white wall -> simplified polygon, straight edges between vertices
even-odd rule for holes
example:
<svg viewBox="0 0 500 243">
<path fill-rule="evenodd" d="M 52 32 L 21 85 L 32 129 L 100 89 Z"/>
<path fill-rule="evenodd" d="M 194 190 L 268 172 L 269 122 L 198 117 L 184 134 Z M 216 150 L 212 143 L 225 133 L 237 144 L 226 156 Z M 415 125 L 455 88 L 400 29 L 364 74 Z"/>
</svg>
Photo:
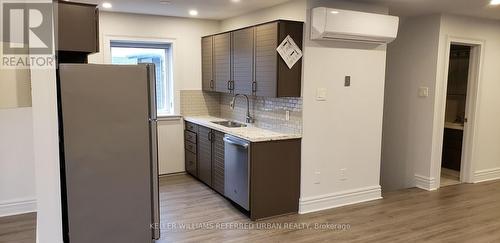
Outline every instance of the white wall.
<svg viewBox="0 0 500 243">
<path fill-rule="evenodd" d="M 498 58 L 500 54 L 500 21 L 448 15 L 434 15 L 410 18 L 402 24 L 398 39 L 388 47 L 387 85 L 385 105 L 382 174 L 382 182 L 384 189 L 391 190 L 416 186 L 428 190 L 437 189 L 439 177 L 439 171 L 442 149 L 442 137 L 439 124 L 443 120 L 444 106 L 440 102 L 441 95 L 439 90 L 443 90 L 447 81 L 445 73 L 447 54 L 447 39 L 451 37 L 485 42 L 485 47 L 478 95 L 475 126 L 478 128 L 476 132 L 472 162 L 473 182 L 496 179 L 500 179 L 500 151 L 496 148 L 500 147 L 500 115 L 498 108 L 500 101 L 497 94 L 500 90 L 500 74 L 498 70 Z M 430 96 L 425 98 L 416 97 L 420 86 L 429 87 Z M 438 136 L 433 139 L 434 130 Z"/>
<path fill-rule="evenodd" d="M 476 121 L 477 130 L 476 133 L 474 157 L 472 158 L 473 164 L 474 182 L 485 180 L 500 179 L 500 137 L 500 108 L 500 95 L 500 73 L 499 69 L 500 61 L 500 21 L 448 15 L 443 15 L 441 19 L 440 44 L 438 68 L 442 72 L 438 74 L 437 82 L 442 83 L 446 81 L 444 75 L 446 56 L 446 40 L 448 36 L 467 39 L 480 40 L 485 42 L 485 47 L 482 66 L 480 85 L 478 93 Z"/>
<path fill-rule="evenodd" d="M 227 19 L 221 21 L 220 31 L 227 31 L 267 22 L 279 19 L 301 21 L 305 21 L 306 15 L 305 11 L 307 2 L 306 0 L 293 0 L 295 1 L 286 2 L 282 4 L 243 15 Z"/>
<path fill-rule="evenodd" d="M 0 69 L 0 109 L 22 107 L 31 107 L 31 88 L 29 76 L 30 76 L 29 70 L 19 69 Z M 2 48 L 2 42 L 0 42 L 0 48 Z"/>
<path fill-rule="evenodd" d="M 15 108 L 11 109 L 0 109 L 0 217 L 17 214 L 32 212 L 36 210 L 35 169 L 33 150 L 33 135 L 32 112 L 32 108 Z"/>
<path fill-rule="evenodd" d="M 377 46 L 329 41 L 313 41 L 309 39 L 309 25 L 306 25 L 304 59 L 303 96 L 304 101 L 303 120 L 302 167 L 300 213 L 308 212 L 380 198 L 381 194 L 379 181 L 383 104 L 386 54 L 385 46 Z M 379 6 L 352 3 L 347 1 L 308 1 L 308 15 L 313 7 L 322 6 L 378 13 L 387 13 L 387 9 Z M 327 88 L 327 101 L 316 101 L 317 88 Z M 344 87 L 344 76 L 351 76 L 352 87 Z M 345 169 L 345 179 L 342 178 L 342 169 Z"/>
<path fill-rule="evenodd" d="M 185 171 L 184 154 L 184 125 L 182 119 L 168 119 L 159 121 L 158 128 L 158 146 L 160 150 L 159 153 L 159 171 L 160 175 L 172 173 L 181 172 Z"/>
<path fill-rule="evenodd" d="M 384 191 L 388 191 L 416 186 L 415 174 L 430 178 L 431 167 L 430 163 L 431 159 L 434 100 L 434 90 L 437 71 L 437 64 L 440 24 L 440 15 L 411 18 L 401 22 L 397 39 L 388 45 L 387 56 L 387 69 L 384 116 L 382 164 L 381 173 L 381 183 Z M 430 97 L 418 97 L 418 90 L 421 86 L 430 88 Z"/>
<path fill-rule="evenodd" d="M 220 26 L 218 21 L 184 18 L 118 13 L 100 12 L 100 53 L 89 56 L 89 63 L 110 63 L 110 47 L 109 43 L 110 39 L 135 39 L 167 40 L 173 42 L 173 58 L 174 113 L 179 114 L 180 110 L 180 90 L 201 90 L 201 37 L 218 32 Z M 178 141 L 183 141 L 183 124 L 180 118 L 172 120 L 159 122 L 159 152 L 160 174 L 166 174 L 184 171 L 184 152 L 183 143 Z"/>
<path fill-rule="evenodd" d="M 37 201 L 37 243 L 62 243 L 62 219 L 61 206 L 59 146 L 57 104 L 56 81 L 56 74 L 55 69 L 32 69 L 31 74 L 32 89 L 34 149 Z"/>
</svg>

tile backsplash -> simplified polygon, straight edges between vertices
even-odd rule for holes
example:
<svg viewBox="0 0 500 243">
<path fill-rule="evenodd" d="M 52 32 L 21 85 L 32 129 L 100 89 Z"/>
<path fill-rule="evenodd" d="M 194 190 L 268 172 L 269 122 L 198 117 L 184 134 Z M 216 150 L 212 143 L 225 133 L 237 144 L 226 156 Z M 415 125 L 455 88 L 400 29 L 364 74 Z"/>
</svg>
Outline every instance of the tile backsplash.
<svg viewBox="0 0 500 243">
<path fill-rule="evenodd" d="M 204 92 L 200 90 L 180 90 L 180 103 L 181 115 L 186 116 L 211 116 L 220 117 L 220 94 L 216 93 L 208 92 Z"/>
<path fill-rule="evenodd" d="M 302 98 L 275 98 L 255 97 L 249 96 L 250 108 L 250 113 L 255 121 L 254 125 L 261 128 L 278 132 L 298 134 L 302 133 Z M 230 103 L 233 97 L 233 95 L 199 91 L 200 90 L 183 90 L 181 93 L 181 114 L 185 116 L 214 116 L 232 120 L 236 120 L 241 122 L 245 122 L 246 116 L 246 99 L 241 96 L 237 97 L 234 110 L 230 109 Z M 289 111 L 289 120 L 286 120 L 286 111 Z"/>
<path fill-rule="evenodd" d="M 302 98 L 275 98 L 253 97 L 249 97 L 250 105 L 250 113 L 254 120 L 256 126 L 261 128 L 279 132 L 299 134 L 302 132 Z M 221 110 L 221 117 L 224 118 L 244 122 L 246 119 L 246 99 L 240 96 L 236 99 L 234 111 L 230 107 L 230 103 L 233 97 L 232 95 L 225 94 L 221 94 L 220 106 Z M 290 115 L 290 119 L 286 121 L 286 111 L 289 111 Z"/>
</svg>

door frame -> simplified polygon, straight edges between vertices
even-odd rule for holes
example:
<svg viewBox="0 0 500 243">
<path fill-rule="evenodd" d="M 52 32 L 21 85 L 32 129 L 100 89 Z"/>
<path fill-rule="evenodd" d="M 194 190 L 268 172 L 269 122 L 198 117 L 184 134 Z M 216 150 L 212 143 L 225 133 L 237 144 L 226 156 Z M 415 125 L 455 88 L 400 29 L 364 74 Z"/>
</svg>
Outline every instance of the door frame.
<svg viewBox="0 0 500 243">
<path fill-rule="evenodd" d="M 438 81 L 436 92 L 437 109 L 433 110 L 435 119 L 433 135 L 433 147 L 436 148 L 432 163 L 434 172 L 437 178 L 440 178 L 441 172 L 443 142 L 446 106 L 447 100 L 448 76 L 450 60 L 449 58 L 452 44 L 470 46 L 471 50 L 468 79 L 466 101 L 466 107 L 465 116 L 467 120 L 464 125 L 464 133 L 463 137 L 461 161 L 460 182 L 465 183 L 474 183 L 474 175 L 477 134 L 478 129 L 477 123 L 479 115 L 479 98 L 482 76 L 482 70 L 484 55 L 485 40 L 474 39 L 459 37 L 447 36 L 445 44 L 446 46 L 445 50 L 444 69 L 443 79 Z M 437 188 L 440 188 L 440 179 L 437 180 Z"/>
</svg>

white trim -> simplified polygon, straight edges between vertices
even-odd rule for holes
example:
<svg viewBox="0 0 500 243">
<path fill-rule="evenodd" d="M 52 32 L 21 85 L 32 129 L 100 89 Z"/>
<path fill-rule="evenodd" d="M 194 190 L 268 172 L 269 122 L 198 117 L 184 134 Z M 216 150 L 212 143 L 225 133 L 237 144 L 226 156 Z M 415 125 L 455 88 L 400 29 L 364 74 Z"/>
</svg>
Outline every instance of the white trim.
<svg viewBox="0 0 500 243">
<path fill-rule="evenodd" d="M 382 199 L 380 186 L 375 186 L 371 187 L 368 187 L 336 193 L 322 195 L 318 196 L 302 198 L 299 201 L 299 214 L 303 214 L 334 208 L 353 204 L 375 200 Z"/>
<path fill-rule="evenodd" d="M 0 217 L 3 217 L 27 213 L 36 212 L 37 208 L 36 200 L 34 199 L 29 199 L 27 200 L 10 201 L 6 202 L 0 202 Z"/>
<path fill-rule="evenodd" d="M 415 183 L 416 187 L 424 190 L 431 191 L 437 190 L 439 187 L 437 184 L 437 180 L 434 178 L 424 176 L 415 174 Z"/>
<path fill-rule="evenodd" d="M 467 94 L 466 115 L 468 121 L 464 127 L 464 137 L 463 142 L 461 172 L 460 178 L 461 182 L 468 182 L 470 183 L 474 181 L 474 160 L 476 152 L 475 146 L 477 139 L 477 120 L 479 109 L 479 101 L 481 82 L 481 73 L 483 63 L 485 40 L 480 40 L 450 36 L 446 36 L 444 60 L 444 67 L 438 65 L 438 69 L 444 68 L 444 74 L 440 77 L 436 77 L 436 85 L 435 102 L 432 143 L 431 166 L 431 174 L 437 177 L 441 174 L 442 152 L 445 117 L 448 78 L 449 58 L 451 44 L 458 44 L 467 45 L 472 47 L 471 52 L 470 70 Z M 440 188 L 440 181 L 435 181 L 435 189 Z M 419 182 L 424 182 L 425 177 L 421 177 Z"/>
<path fill-rule="evenodd" d="M 157 120 L 160 121 L 166 121 L 179 120 L 183 118 L 182 115 L 158 115 Z"/>
<path fill-rule="evenodd" d="M 500 168 L 493 168 L 495 169 L 491 169 L 476 171 L 474 173 L 474 183 L 478 183 L 483 182 L 494 180 L 499 180 L 500 178 Z"/>
</svg>

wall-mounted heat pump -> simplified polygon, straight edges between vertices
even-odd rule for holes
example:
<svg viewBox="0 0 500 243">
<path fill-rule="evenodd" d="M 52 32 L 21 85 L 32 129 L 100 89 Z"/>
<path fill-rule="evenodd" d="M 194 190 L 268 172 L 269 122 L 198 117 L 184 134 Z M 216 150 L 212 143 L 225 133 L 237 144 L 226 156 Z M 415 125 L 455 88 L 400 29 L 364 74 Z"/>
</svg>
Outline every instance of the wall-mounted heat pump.
<svg viewBox="0 0 500 243">
<path fill-rule="evenodd" d="M 380 44 L 386 44 L 392 42 L 397 36 L 399 22 L 399 18 L 395 16 L 362 12 L 321 7 L 317 7 L 312 10 L 311 25 L 311 40 L 334 40 L 347 41 L 362 42 Z"/>
</svg>

